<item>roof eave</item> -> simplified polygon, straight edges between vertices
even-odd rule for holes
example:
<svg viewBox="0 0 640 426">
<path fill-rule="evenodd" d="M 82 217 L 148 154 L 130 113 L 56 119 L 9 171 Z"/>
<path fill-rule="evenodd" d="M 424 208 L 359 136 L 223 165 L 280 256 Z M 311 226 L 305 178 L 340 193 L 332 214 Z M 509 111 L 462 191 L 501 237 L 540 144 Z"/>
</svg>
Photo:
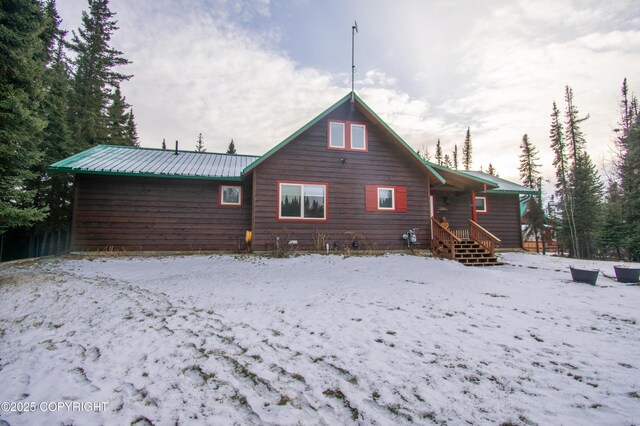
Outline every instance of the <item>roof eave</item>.
<svg viewBox="0 0 640 426">
<path fill-rule="evenodd" d="M 137 173 L 118 172 L 100 171 L 76 169 L 65 167 L 55 167 L 52 165 L 46 168 L 47 172 L 77 174 L 118 176 L 139 177 L 147 177 L 170 178 L 204 180 L 223 181 L 229 181 L 240 182 L 244 180 L 243 176 L 236 177 L 230 176 L 226 177 L 222 176 L 209 176 L 170 174 Z"/>
</svg>

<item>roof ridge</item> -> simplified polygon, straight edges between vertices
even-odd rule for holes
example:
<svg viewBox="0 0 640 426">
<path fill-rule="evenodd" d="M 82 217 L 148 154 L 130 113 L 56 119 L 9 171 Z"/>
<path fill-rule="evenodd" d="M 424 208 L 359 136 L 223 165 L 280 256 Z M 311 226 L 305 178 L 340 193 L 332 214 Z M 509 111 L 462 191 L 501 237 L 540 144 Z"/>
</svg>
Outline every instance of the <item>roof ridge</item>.
<svg viewBox="0 0 640 426">
<path fill-rule="evenodd" d="M 102 144 L 98 144 L 89 149 L 101 147 L 115 148 L 122 149 L 142 150 L 157 151 L 165 151 L 173 153 L 176 150 L 167 148 L 167 149 L 160 148 L 144 147 L 140 147 L 121 145 Z M 211 152 L 179 149 L 178 152 L 188 153 L 203 154 L 221 155 L 228 156 L 233 156 L 252 157 L 259 158 L 261 155 L 245 154 L 233 154 L 217 152 Z"/>
</svg>

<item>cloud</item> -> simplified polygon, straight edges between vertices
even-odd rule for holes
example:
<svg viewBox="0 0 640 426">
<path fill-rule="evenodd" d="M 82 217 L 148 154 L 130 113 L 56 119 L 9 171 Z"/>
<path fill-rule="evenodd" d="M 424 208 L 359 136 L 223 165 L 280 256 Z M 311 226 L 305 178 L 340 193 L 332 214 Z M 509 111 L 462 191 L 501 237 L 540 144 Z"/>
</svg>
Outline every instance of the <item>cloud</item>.
<svg viewBox="0 0 640 426">
<path fill-rule="evenodd" d="M 630 0 L 611 2 L 588 0 L 577 3 L 567 0 L 516 3 L 500 0 L 460 6 L 454 1 L 425 2 L 410 1 L 402 7 L 382 2 L 359 9 L 357 0 L 353 7 L 359 11 L 357 92 L 403 138 L 416 148 L 426 145 L 433 153 L 438 137 L 447 152 L 462 144 L 466 128 L 470 126 L 474 145 L 474 165 L 487 167 L 491 161 L 503 177 L 517 180 L 517 159 L 520 141 L 525 131 L 541 151 L 546 176 L 553 176 L 548 140 L 549 116 L 553 99 L 563 108 L 564 84 L 572 85 L 580 111 L 593 117 L 582 125 L 594 158 L 606 151 L 617 116 L 617 89 L 625 76 L 632 86 L 640 83 L 632 79 L 640 73 L 639 5 Z M 303 23 L 290 16 L 288 21 L 277 18 L 287 9 L 287 13 L 310 6 L 298 0 L 275 5 L 265 0 L 159 0 L 111 1 L 120 23 L 113 42 L 133 63 L 125 71 L 135 75 L 122 89 L 134 107 L 143 146 L 159 147 L 164 137 L 170 143 L 179 139 L 183 148 L 194 148 L 198 133 L 202 132 L 208 151 L 222 151 L 232 137 L 241 153 L 262 154 L 347 93 L 351 85 L 349 72 L 332 72 L 336 55 L 316 55 L 313 68 L 301 56 L 291 57 L 285 43 L 293 38 L 311 56 L 316 48 L 327 52 L 323 30 L 337 23 L 333 11 L 342 10 L 343 3 L 326 2 L 326 15 L 312 16 L 314 31 L 302 32 Z M 68 29 L 77 27 L 84 0 L 66 0 L 58 4 Z M 286 23 L 296 22 L 295 34 L 290 33 Z"/>
</svg>

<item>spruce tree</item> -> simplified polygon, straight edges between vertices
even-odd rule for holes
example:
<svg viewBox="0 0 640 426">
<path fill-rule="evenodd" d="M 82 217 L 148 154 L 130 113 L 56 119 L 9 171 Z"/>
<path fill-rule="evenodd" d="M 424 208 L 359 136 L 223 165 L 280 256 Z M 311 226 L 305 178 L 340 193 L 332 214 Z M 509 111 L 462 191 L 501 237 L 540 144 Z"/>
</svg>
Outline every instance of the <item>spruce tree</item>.
<svg viewBox="0 0 640 426">
<path fill-rule="evenodd" d="M 470 170 L 472 163 L 472 144 L 471 139 L 470 128 L 468 128 L 466 134 L 465 139 L 462 150 L 462 164 L 465 170 Z"/>
<path fill-rule="evenodd" d="M 580 258 L 590 258 L 594 257 L 601 216 L 601 206 L 602 186 L 595 166 L 586 152 L 582 151 L 578 155 L 570 177 L 571 218 L 574 222 L 575 236 L 576 240 L 573 246 L 575 251 L 572 256 Z"/>
<path fill-rule="evenodd" d="M 204 146 L 203 138 L 202 137 L 202 133 L 200 133 L 197 140 L 196 147 L 196 151 L 199 152 L 205 152 L 206 150 Z"/>
<path fill-rule="evenodd" d="M 236 150 L 235 145 L 233 139 L 231 139 L 226 153 L 229 154 L 236 154 L 237 151 Z"/>
<path fill-rule="evenodd" d="M 108 119 L 107 124 L 108 128 L 108 136 L 105 142 L 111 145 L 129 146 L 133 145 L 130 140 L 128 128 L 129 118 L 128 110 L 130 106 L 121 92 L 119 84 L 117 84 L 111 96 L 110 104 L 107 109 L 107 115 Z"/>
<path fill-rule="evenodd" d="M 622 183 L 624 204 L 623 210 L 626 226 L 627 240 L 625 244 L 627 248 L 630 260 L 635 261 L 640 261 L 640 232 L 637 231 L 640 229 L 640 116 L 634 114 L 634 121 L 629 130 L 625 141 L 626 151 L 623 164 L 622 175 Z"/>
<path fill-rule="evenodd" d="M 521 153 L 519 157 L 520 161 L 519 171 L 521 180 L 525 186 L 539 190 L 538 186 L 540 174 L 539 170 L 540 164 L 536 162 L 539 161 L 538 152 L 534 145 L 530 142 L 527 134 L 524 134 L 520 145 Z"/>
<path fill-rule="evenodd" d="M 26 189 L 27 181 L 35 177 L 32 169 L 42 158 L 40 139 L 47 122 L 40 117 L 41 103 L 44 97 L 44 76 L 46 56 L 46 49 L 43 40 L 43 32 L 47 27 L 46 17 L 38 0 L 4 0 L 0 7 L 0 108 L 0 233 L 15 227 L 29 226 L 45 219 L 48 210 L 33 206 L 35 191 Z"/>
<path fill-rule="evenodd" d="M 570 196 L 569 187 L 569 180 L 570 168 L 567 156 L 568 151 L 564 137 L 564 130 L 559 110 L 555 101 L 552 108 L 550 134 L 551 147 L 554 153 L 554 157 L 553 164 L 556 170 L 556 207 L 558 215 L 558 221 L 560 225 L 557 236 L 559 246 L 558 248 L 559 252 L 563 251 L 564 247 L 570 246 L 573 253 L 578 249 L 574 244 L 577 238 L 575 232 L 574 223 L 572 219 L 573 205 L 573 200 Z"/>
<path fill-rule="evenodd" d="M 40 143 L 40 149 L 43 153 L 43 159 L 32 169 L 37 176 L 29 182 L 29 187 L 37 192 L 34 201 L 36 206 L 49 210 L 49 217 L 34 229 L 31 236 L 33 238 L 35 233 L 43 232 L 45 236 L 53 232 L 61 232 L 69 230 L 71 220 L 72 200 L 72 177 L 66 174 L 56 173 L 49 175 L 46 170 L 47 165 L 71 155 L 72 138 L 69 120 L 70 72 L 64 52 L 64 33 L 60 32 L 60 38 L 55 42 L 56 52 L 49 67 L 45 71 L 45 80 L 46 92 L 42 105 L 42 115 L 47 121 Z"/>
<path fill-rule="evenodd" d="M 459 165 L 458 156 L 458 149 L 457 144 L 454 145 L 453 156 L 453 167 L 456 169 L 458 169 L 458 163 Z"/>
<path fill-rule="evenodd" d="M 613 251 L 618 259 L 622 259 L 622 249 L 626 241 L 626 228 L 624 220 L 623 201 L 622 193 L 618 184 L 616 181 L 611 181 L 608 188 L 605 201 L 602 210 L 603 223 L 599 234 L 598 243 L 599 248 L 606 254 Z"/>
<path fill-rule="evenodd" d="M 109 10 L 109 0 L 88 0 L 89 12 L 82 11 L 82 25 L 77 32 L 73 32 L 72 40 L 69 46 L 76 55 L 74 60 L 75 70 L 73 77 L 73 94 L 71 106 L 72 121 L 74 125 L 74 139 L 77 145 L 75 150 L 81 150 L 100 143 L 109 143 L 109 127 L 107 110 L 111 104 L 114 91 L 122 81 L 128 80 L 131 76 L 115 71 L 120 67 L 130 63 L 120 52 L 110 46 L 112 34 L 118 29 L 117 22 L 114 18 L 115 14 Z"/>
<path fill-rule="evenodd" d="M 496 170 L 492 164 L 493 163 L 489 163 L 488 169 L 487 171 L 490 175 L 498 177 L 498 174 Z"/>
<path fill-rule="evenodd" d="M 166 150 L 166 142 L 165 138 L 163 138 L 162 145 L 162 149 L 165 150 Z"/>
<path fill-rule="evenodd" d="M 126 127 L 128 140 L 128 144 L 135 147 L 140 147 L 138 134 L 137 132 L 137 128 L 133 111 L 132 107 L 129 111 L 128 116 Z"/>
<path fill-rule="evenodd" d="M 442 151 L 440 139 L 438 137 L 436 148 L 435 159 L 438 165 L 443 165 L 443 153 Z"/>
<path fill-rule="evenodd" d="M 452 162 L 450 158 L 449 154 L 445 154 L 443 162 L 443 165 L 448 168 L 452 168 Z"/>
<path fill-rule="evenodd" d="M 565 100 L 566 104 L 565 117 L 565 136 L 574 165 L 580 153 L 584 150 L 586 142 L 583 133 L 580 128 L 580 124 L 589 118 L 589 114 L 581 118 L 579 116 L 579 112 L 574 102 L 572 89 L 567 85 L 565 88 Z"/>
</svg>

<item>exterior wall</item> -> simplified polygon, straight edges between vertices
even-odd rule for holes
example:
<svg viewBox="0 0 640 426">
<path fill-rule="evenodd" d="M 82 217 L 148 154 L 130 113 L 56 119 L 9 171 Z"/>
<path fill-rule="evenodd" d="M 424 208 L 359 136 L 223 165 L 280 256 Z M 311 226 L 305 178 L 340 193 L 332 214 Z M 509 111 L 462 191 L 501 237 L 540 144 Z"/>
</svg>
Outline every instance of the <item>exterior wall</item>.
<svg viewBox="0 0 640 426">
<path fill-rule="evenodd" d="M 481 194 L 477 196 L 487 196 L 488 214 L 478 213 L 477 215 L 478 223 L 503 241 L 499 248 L 522 248 L 522 236 L 519 205 L 519 196 L 514 194 Z"/>
<path fill-rule="evenodd" d="M 313 247 L 312 233 L 316 230 L 327 235 L 329 243 L 351 244 L 350 232 L 362 234 L 371 248 L 384 249 L 400 249 L 407 246 L 401 236 L 412 228 L 418 228 L 417 235 L 421 247 L 428 247 L 430 234 L 429 195 L 429 183 L 427 175 L 408 154 L 356 109 L 352 112 L 351 105 L 348 101 L 271 156 L 253 170 L 255 186 L 254 196 L 255 204 L 253 223 L 254 237 L 254 250 L 264 250 L 268 248 L 276 235 L 280 234 L 290 240 L 297 240 L 301 249 L 309 249 Z M 327 183 L 327 222 L 282 222 L 277 219 L 277 181 L 316 182 Z M 367 123 L 368 141 L 368 152 L 359 152 L 327 149 L 328 123 L 329 119 Z M 365 185 L 407 186 L 407 212 L 365 212 Z M 364 240 L 360 239 L 361 248 L 365 248 Z"/>
<path fill-rule="evenodd" d="M 468 221 L 472 216 L 472 201 L 470 193 L 433 191 L 432 194 L 434 197 L 434 216 L 441 221 L 445 216 L 451 229 L 468 229 Z"/>
<path fill-rule="evenodd" d="M 205 180 L 95 175 L 76 175 L 76 195 L 74 207 L 72 250 L 101 250 L 105 249 L 152 250 L 230 250 L 238 248 L 238 242 L 244 243 L 245 230 L 250 229 L 251 201 L 251 182 L 243 183 L 243 206 L 239 207 L 219 206 L 219 185 L 240 185 L 236 183 Z"/>
<path fill-rule="evenodd" d="M 500 248 L 522 248 L 522 241 L 520 221 L 519 200 L 519 195 L 493 194 L 475 194 L 478 196 L 487 198 L 488 213 L 477 213 L 477 223 L 502 240 Z M 443 216 L 447 218 L 451 229 L 468 229 L 468 219 L 472 219 L 472 205 L 470 192 L 463 194 L 451 192 L 433 192 L 436 218 L 441 220 Z"/>
</svg>

